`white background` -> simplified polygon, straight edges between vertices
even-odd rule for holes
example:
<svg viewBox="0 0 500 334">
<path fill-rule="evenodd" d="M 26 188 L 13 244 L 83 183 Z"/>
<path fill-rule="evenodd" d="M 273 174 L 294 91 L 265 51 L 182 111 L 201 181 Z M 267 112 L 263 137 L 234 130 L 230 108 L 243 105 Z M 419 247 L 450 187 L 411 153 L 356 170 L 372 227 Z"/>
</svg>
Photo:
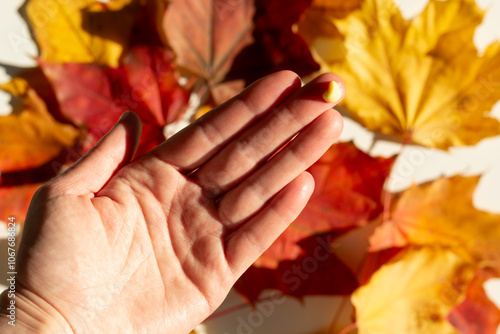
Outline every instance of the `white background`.
<svg viewBox="0 0 500 334">
<path fill-rule="evenodd" d="M 447 153 L 441 151 L 418 148 L 405 149 L 395 169 L 398 181 L 391 185 L 392 190 L 402 190 L 414 182 L 418 183 L 434 179 L 443 175 L 463 174 L 468 175 L 483 173 L 474 201 L 475 205 L 482 210 L 500 213 L 500 137 L 483 141 L 475 147 L 454 149 Z M 326 297 L 309 297 L 301 302 L 289 298 L 284 304 L 274 305 L 271 312 L 253 311 L 248 307 L 243 307 L 238 311 L 208 322 L 200 331 L 217 334 L 237 333 L 241 322 L 258 322 L 258 326 L 252 326 L 249 332 L 240 328 L 240 333 L 304 334 L 327 327 L 333 316 L 335 308 L 342 298 Z M 0 8 L 0 64 L 8 66 L 0 68 L 0 83 L 9 80 L 9 66 L 29 67 L 36 65 L 32 57 L 37 55 L 37 49 L 31 38 L 25 23 L 17 11 L 23 0 L 2 1 Z M 398 145 L 381 142 L 376 144 L 371 149 L 373 136 L 355 123 L 345 120 L 345 128 L 341 140 L 354 140 L 357 146 L 372 154 L 388 156 L 400 151 Z M 476 0 L 481 7 L 490 9 L 484 22 L 477 31 L 475 41 L 480 50 L 496 39 L 500 39 L 500 0 Z M 423 9 L 428 0 L 396 0 L 405 16 L 409 18 Z M 492 280 L 484 284 L 489 296 L 500 306 L 500 280 Z M 10 110 L 8 94 L 0 93 L 0 114 L 8 114 Z M 235 293 L 231 293 L 221 309 L 236 305 L 241 305 L 242 301 Z M 495 116 L 500 118 L 500 104 L 492 111 Z M 0 254 L 0 259 L 5 262 L 4 254 Z"/>
</svg>

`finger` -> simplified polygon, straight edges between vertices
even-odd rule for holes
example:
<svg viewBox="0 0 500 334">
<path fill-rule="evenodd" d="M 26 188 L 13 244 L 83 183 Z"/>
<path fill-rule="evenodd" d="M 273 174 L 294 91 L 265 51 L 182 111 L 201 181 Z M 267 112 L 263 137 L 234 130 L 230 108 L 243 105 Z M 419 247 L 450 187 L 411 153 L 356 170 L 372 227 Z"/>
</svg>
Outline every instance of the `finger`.
<svg viewBox="0 0 500 334">
<path fill-rule="evenodd" d="M 256 212 L 273 196 L 321 157 L 324 153 L 338 137 L 342 129 L 342 120 L 337 111 L 330 109 L 321 115 L 274 157 L 240 183 L 218 202 L 219 215 L 223 218 L 223 223 L 229 228 L 233 228 L 250 217 Z"/>
<path fill-rule="evenodd" d="M 288 71 L 281 71 L 260 79 L 237 96 L 205 115 L 192 124 L 181 131 L 152 151 L 153 155 L 168 163 L 177 167 L 181 172 L 190 171 L 200 166 L 243 129 L 268 112 L 301 87 L 301 80 L 295 73 Z"/>
<path fill-rule="evenodd" d="M 309 173 L 303 172 L 282 190 L 257 214 L 238 228 L 231 236 L 227 242 L 226 247 L 226 255 L 228 263 L 238 277 L 259 257 L 297 217 L 305 206 L 313 191 L 314 187 L 314 179 Z"/>
<path fill-rule="evenodd" d="M 276 108 L 239 135 L 197 170 L 191 177 L 194 180 L 204 188 L 209 196 L 216 197 L 230 189 L 263 163 L 275 152 L 295 135 L 325 111 L 330 109 L 340 101 L 344 91 L 343 84 L 339 77 L 333 74 L 328 73 L 320 76 L 302 88 Z M 328 89 L 332 81 L 338 83 L 340 94 L 335 103 L 328 103 L 322 96 Z"/>
<path fill-rule="evenodd" d="M 65 193 L 70 194 L 81 195 L 97 193 L 120 168 L 130 162 L 136 151 L 139 143 L 141 131 L 141 122 L 138 116 L 132 112 L 125 112 L 115 126 L 90 150 L 73 165 L 62 174 L 50 182 L 52 186 Z"/>
</svg>

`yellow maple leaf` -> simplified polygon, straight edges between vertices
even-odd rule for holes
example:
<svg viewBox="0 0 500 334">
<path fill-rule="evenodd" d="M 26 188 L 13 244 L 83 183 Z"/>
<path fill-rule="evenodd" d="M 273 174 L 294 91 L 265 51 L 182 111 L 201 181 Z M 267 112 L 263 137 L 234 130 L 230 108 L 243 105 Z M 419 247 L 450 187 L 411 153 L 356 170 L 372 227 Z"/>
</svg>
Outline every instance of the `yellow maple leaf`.
<svg viewBox="0 0 500 334">
<path fill-rule="evenodd" d="M 51 62 L 78 62 L 82 63 L 91 62 L 113 66 L 117 66 L 124 47 L 127 43 L 137 10 L 137 0 L 114 0 L 104 5 L 94 0 L 29 0 L 26 7 L 26 12 L 36 40 L 40 49 L 41 59 Z"/>
<path fill-rule="evenodd" d="M 405 20 L 392 0 L 365 0 L 361 9 L 340 20 L 335 20 L 335 25 L 344 36 L 345 57 L 340 62 L 337 56 L 332 60 L 328 58 L 328 50 L 335 55 L 339 51 L 329 44 L 316 46 L 326 56 L 318 60 L 329 70 L 339 74 L 345 82 L 348 93 L 344 101 L 344 107 L 355 119 L 370 130 L 424 146 L 447 149 L 451 146 L 473 145 L 484 138 L 500 134 L 500 122 L 487 114 L 500 97 L 500 43 L 494 43 L 480 56 L 473 43 L 472 36 L 477 25 L 482 21 L 483 13 L 472 0 L 455 0 L 443 1 L 431 0 L 423 12 L 413 20 Z"/>
<path fill-rule="evenodd" d="M 500 215 L 477 210 L 473 203 L 473 194 L 479 180 L 476 176 L 471 177 L 455 176 L 450 178 L 441 178 L 423 185 L 414 185 L 400 194 L 394 203 L 390 220 L 378 227 L 370 239 L 370 245 L 372 251 L 393 247 L 401 247 L 409 244 L 418 245 L 440 245 L 461 251 L 462 250 L 473 256 L 478 260 L 489 261 L 493 264 L 498 266 L 500 262 Z"/>
<path fill-rule="evenodd" d="M 460 333 L 445 319 L 449 312 L 464 299 L 466 287 L 473 277 L 475 269 L 468 261 L 451 251 L 437 248 L 424 248 L 419 250 L 410 250 L 398 261 L 384 265 L 374 274 L 368 284 L 361 287 L 352 294 L 352 301 L 356 311 L 356 322 L 359 334 L 420 334 L 425 333 L 456 334 Z"/>
<path fill-rule="evenodd" d="M 45 104 L 24 79 L 16 78 L 9 83 L 0 85 L 0 88 L 22 99 L 22 106 L 9 115 L 0 117 L 0 172 L 4 173 L 37 167 L 53 159 L 66 147 L 73 147 L 81 132 L 71 125 L 57 122 L 47 111 Z"/>
</svg>

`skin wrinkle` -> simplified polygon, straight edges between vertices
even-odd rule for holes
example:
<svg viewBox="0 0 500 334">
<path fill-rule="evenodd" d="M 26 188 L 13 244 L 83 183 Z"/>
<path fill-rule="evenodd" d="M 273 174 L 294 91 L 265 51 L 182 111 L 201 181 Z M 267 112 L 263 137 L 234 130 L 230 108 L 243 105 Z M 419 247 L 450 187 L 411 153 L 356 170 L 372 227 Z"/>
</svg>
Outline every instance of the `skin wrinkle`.
<svg viewBox="0 0 500 334">
<path fill-rule="evenodd" d="M 268 157 L 272 155 L 273 151 L 269 152 L 265 152 L 265 155 L 259 159 L 253 159 L 249 157 L 257 155 L 256 153 L 263 150 L 255 146 L 255 140 L 251 140 L 246 135 L 238 140 L 235 144 L 229 144 L 234 147 L 235 157 L 226 159 L 227 162 L 225 168 L 215 174 L 216 180 L 212 182 L 209 178 L 212 174 L 208 175 L 205 173 L 199 178 L 202 184 L 209 188 L 213 197 L 216 197 L 238 184 L 240 180 L 267 161 Z M 245 159 L 247 163 L 238 163 L 239 166 L 248 166 L 248 168 L 243 169 L 240 176 L 236 179 L 224 182 L 224 179 L 230 179 L 230 177 L 217 177 L 222 175 L 226 176 L 229 174 L 226 170 L 230 170 L 234 172 L 237 168 L 229 167 L 237 164 L 233 161 L 240 161 Z M 252 137 L 260 138 L 257 140 L 265 146 L 269 142 L 262 139 L 262 132 Z M 289 141 L 293 136 L 290 136 L 279 144 L 283 145 Z M 278 113 L 275 114 L 279 114 L 272 119 L 279 119 L 277 120 L 284 118 Z M 217 187 L 211 185 L 222 184 L 221 186 Z M 269 133 L 269 129 L 265 129 L 265 133 Z M 230 149 L 227 145 L 225 149 Z"/>
<path fill-rule="evenodd" d="M 214 230 L 215 231 L 201 232 L 203 233 L 198 232 L 199 228 L 193 233 L 197 236 L 201 235 L 201 237 L 193 239 L 191 238 L 185 240 L 188 244 L 189 251 L 186 254 L 181 261 L 181 266 L 183 269 L 189 266 L 189 262 L 202 262 L 204 254 L 199 254 L 198 247 L 200 244 L 207 245 L 205 238 L 215 238 L 220 240 L 224 230 L 222 225 L 218 232 Z M 187 277 L 198 290 L 205 298 L 211 310 L 215 309 L 216 301 L 209 301 L 213 298 L 210 298 L 204 293 L 205 289 L 198 285 L 193 277 L 194 276 L 187 275 L 188 270 L 183 270 Z M 186 227 L 188 221 L 197 221 L 191 217 L 186 217 L 183 210 L 183 214 L 180 218 L 180 222 L 176 226 L 182 227 L 183 233 L 185 235 L 191 235 Z M 203 203 L 198 203 L 203 207 L 215 205 L 210 201 L 206 201 Z M 220 252 L 225 253 L 224 243 L 221 241 Z M 181 258 L 180 254 L 174 250 L 179 259 Z M 220 287 L 222 283 L 219 281 L 215 280 Z"/>
<path fill-rule="evenodd" d="M 116 237 L 112 241 L 110 236 L 111 232 L 104 229 L 107 236 L 108 243 L 109 243 L 112 249 L 116 248 L 119 237 L 123 228 L 124 228 L 124 224 L 122 223 L 120 224 L 119 225 L 119 229 L 116 233 L 115 231 Z M 111 203 L 115 208 L 115 212 L 118 212 L 123 211 L 116 207 L 120 205 L 120 204 L 112 200 L 108 197 L 93 197 L 91 201 L 95 205 L 100 201 L 111 201 Z M 127 215 L 126 211 L 118 221 L 122 222 L 126 221 Z M 105 227 L 103 221 L 101 216 L 101 226 Z"/>
<path fill-rule="evenodd" d="M 186 255 L 181 257 L 179 251 L 179 247 L 175 246 L 175 239 L 171 232 L 172 229 L 168 229 L 170 233 L 169 238 L 170 236 L 171 244 L 170 242 L 172 252 L 176 255 L 179 260 L 180 268 L 182 272 L 191 283 L 203 297 L 208 307 L 211 307 L 207 299 L 200 286 L 196 283 L 192 275 L 189 274 L 189 270 L 185 270 L 187 261 L 188 262 L 187 258 L 189 257 L 189 252 L 186 253 Z M 170 224 L 171 228 L 175 226 L 182 229 L 184 231 L 186 231 L 184 220 L 185 220 L 181 214 L 179 223 L 175 224 Z M 193 240 L 187 240 L 189 243 L 189 249 L 192 249 Z M 180 235 L 187 235 L 188 233 L 181 232 Z M 157 264 L 159 268 L 159 264 L 157 263 Z M 182 214 L 184 214 L 183 210 Z"/>
<path fill-rule="evenodd" d="M 60 311 L 57 307 L 48 300 L 42 296 L 36 296 L 41 299 L 51 307 L 57 311 L 61 316 L 73 333 L 77 333 L 76 331 L 68 320 Z M 15 282 L 20 285 L 20 288 L 31 293 L 31 291 L 24 286 L 21 282 Z M 40 309 L 43 309 L 37 302 L 32 300 L 33 299 L 28 299 L 32 302 Z M 16 298 L 22 299 L 24 297 L 23 294 L 17 293 L 16 294 Z"/>
</svg>

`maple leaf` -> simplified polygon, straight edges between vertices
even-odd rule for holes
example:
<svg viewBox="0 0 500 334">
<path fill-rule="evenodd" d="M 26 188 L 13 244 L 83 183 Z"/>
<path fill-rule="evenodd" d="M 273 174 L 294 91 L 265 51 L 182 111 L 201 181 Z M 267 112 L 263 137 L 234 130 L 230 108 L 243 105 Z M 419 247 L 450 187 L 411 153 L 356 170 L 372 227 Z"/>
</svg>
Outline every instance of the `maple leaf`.
<svg viewBox="0 0 500 334">
<path fill-rule="evenodd" d="M 24 170 L 40 166 L 58 156 L 64 148 L 74 146 L 79 138 L 80 131 L 71 125 L 59 123 L 49 114 L 44 103 L 23 79 L 15 79 L 8 83 L 1 85 L 0 88 L 5 90 L 22 99 L 22 107 L 9 115 L 0 117 L 0 173 Z"/>
<path fill-rule="evenodd" d="M 89 135 L 84 147 L 89 148 L 109 130 L 126 110 L 132 110 L 137 113 L 143 123 L 143 131 L 137 155 L 144 153 L 164 140 L 163 127 L 168 123 L 175 120 L 183 113 L 188 101 L 189 95 L 178 83 L 176 75 L 173 70 L 172 53 L 164 49 L 143 47 L 134 47 L 124 58 L 123 64 L 116 68 L 105 67 L 94 64 L 86 64 L 68 63 L 64 64 L 40 62 L 41 67 L 53 86 L 63 115 L 77 125 L 87 127 Z"/>
<path fill-rule="evenodd" d="M 483 286 L 488 279 L 499 277 L 492 271 L 484 268 L 479 270 L 467 288 L 466 295 L 466 299 L 452 310 L 448 317 L 449 322 L 462 333 L 469 334 L 496 334 L 500 323 L 500 310 L 487 296 Z"/>
<path fill-rule="evenodd" d="M 75 0 L 71 1 L 55 0 L 29 0 L 25 6 L 26 13 L 35 38 L 40 50 L 42 60 L 50 62 L 80 62 L 84 63 L 91 62 L 113 66 L 117 66 L 123 49 L 127 46 L 130 32 L 139 9 L 139 1 L 131 0 L 113 0 L 106 4 L 91 0 Z"/>
<path fill-rule="evenodd" d="M 475 208 L 473 202 L 473 194 L 479 180 L 476 176 L 471 177 L 455 176 L 450 178 L 441 178 L 422 185 L 415 185 L 397 195 L 391 211 L 390 219 L 377 228 L 370 239 L 370 246 L 372 251 L 393 247 L 401 247 L 409 244 L 418 245 L 442 245 L 453 249 L 466 251 L 479 260 L 491 260 L 496 264 L 500 258 L 500 247 L 498 241 L 500 237 L 500 215 L 481 211 Z"/>
<path fill-rule="evenodd" d="M 500 134 L 500 122 L 487 114 L 500 97 L 500 43 L 495 43 L 486 49 L 483 55 L 479 55 L 473 43 L 472 33 L 484 16 L 473 0 L 430 1 L 424 11 L 417 17 L 408 21 L 403 19 L 393 0 L 365 0 L 360 10 L 354 12 L 344 19 L 334 21 L 336 26 L 345 37 L 346 56 L 341 62 L 326 58 L 321 60 L 328 69 L 342 77 L 349 92 L 344 101 L 344 105 L 351 116 L 370 130 L 404 141 L 446 150 L 451 146 L 473 145 L 484 138 Z M 322 48 L 322 54 L 328 55 L 328 49 L 334 46 L 317 41 L 315 48 Z M 332 48 L 331 53 L 338 53 L 338 48 Z"/>
<path fill-rule="evenodd" d="M 374 274 L 368 284 L 361 287 L 354 292 L 351 299 L 356 311 L 356 324 L 360 334 L 372 334 L 376 333 L 393 334 L 418 334 L 425 333 L 456 334 L 460 333 L 445 319 L 449 312 L 463 299 L 466 287 L 473 277 L 475 270 L 473 265 L 466 259 L 449 250 L 437 248 L 424 248 L 417 250 L 410 250 L 398 261 L 384 265 Z"/>
<path fill-rule="evenodd" d="M 310 6 L 305 10 L 296 26 L 297 31 L 304 39 L 310 47 L 312 54 L 319 60 L 329 62 L 342 60 L 346 52 L 342 35 L 335 26 L 334 19 L 344 18 L 353 11 L 359 8 L 361 4 L 361 0 L 313 0 Z"/>
<path fill-rule="evenodd" d="M 332 252 L 331 244 L 336 233 L 326 233 L 321 235 L 312 236 L 297 243 L 302 249 L 301 255 L 294 260 L 284 260 L 280 262 L 277 268 L 273 269 L 252 266 L 242 275 L 235 285 L 235 289 L 251 302 L 255 302 L 263 290 L 270 289 L 280 290 L 283 294 L 299 298 L 309 295 L 350 295 L 358 286 L 356 278 L 350 269 Z"/>
<path fill-rule="evenodd" d="M 310 74 L 318 70 L 319 66 L 313 58 L 309 49 L 303 38 L 295 32 L 294 26 L 306 8 L 310 5 L 312 0 L 296 0 L 292 1 L 268 0 L 255 0 L 256 13 L 254 18 L 255 26 L 253 32 L 254 42 L 241 51 L 236 58 L 228 77 L 245 79 L 246 83 L 250 83 L 270 73 L 281 70 L 292 70 L 302 77 Z"/>
<path fill-rule="evenodd" d="M 236 87 L 221 85 L 237 54 L 252 41 L 251 34 L 253 26 L 252 19 L 254 12 L 253 0 L 230 1 L 210 0 L 174 0 L 169 3 L 163 22 L 164 30 L 169 44 L 176 54 L 176 64 L 204 81 L 217 103 L 221 103 L 230 95 L 241 90 L 244 82 L 232 83 Z"/>
<path fill-rule="evenodd" d="M 380 214 L 382 210 L 381 195 L 384 183 L 394 160 L 393 158 L 374 158 L 356 148 L 353 143 L 336 143 L 308 170 L 313 175 L 316 185 L 313 195 L 304 210 L 292 224 L 254 264 L 259 267 L 276 268 L 281 260 L 295 260 L 303 251 L 296 242 L 315 233 L 322 233 L 334 230 L 348 230 L 365 224 Z"/>
</svg>

